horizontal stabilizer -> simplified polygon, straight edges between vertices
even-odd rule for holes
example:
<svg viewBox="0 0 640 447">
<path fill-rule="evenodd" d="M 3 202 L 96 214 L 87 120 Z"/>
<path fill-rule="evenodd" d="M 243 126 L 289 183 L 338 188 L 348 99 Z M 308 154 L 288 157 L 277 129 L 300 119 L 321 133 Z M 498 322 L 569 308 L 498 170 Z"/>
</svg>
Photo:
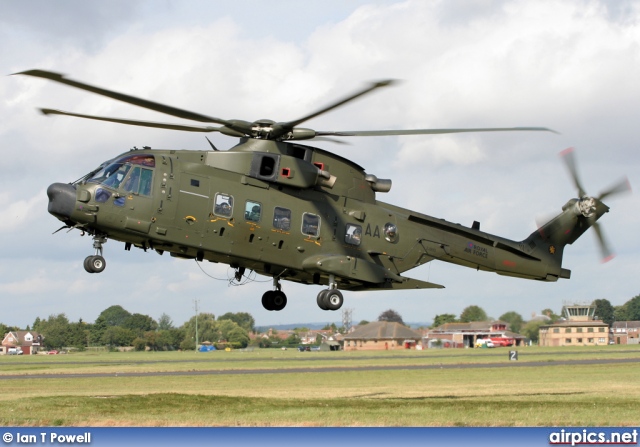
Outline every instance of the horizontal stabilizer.
<svg viewBox="0 0 640 447">
<path fill-rule="evenodd" d="M 350 288 L 350 290 L 359 291 L 391 290 L 435 289 L 441 289 L 446 288 L 442 285 L 410 278 L 403 277 L 403 282 L 387 282 L 380 284 L 366 286 L 364 285 Z"/>
</svg>

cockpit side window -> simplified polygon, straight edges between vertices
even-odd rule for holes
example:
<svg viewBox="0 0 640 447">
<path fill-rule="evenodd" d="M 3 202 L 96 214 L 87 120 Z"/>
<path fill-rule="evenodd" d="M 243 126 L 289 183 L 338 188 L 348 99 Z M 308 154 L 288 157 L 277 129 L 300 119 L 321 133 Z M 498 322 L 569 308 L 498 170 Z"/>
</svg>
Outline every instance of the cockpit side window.
<svg viewBox="0 0 640 447">
<path fill-rule="evenodd" d="M 142 195 L 147 196 L 151 195 L 152 185 L 152 179 L 153 171 L 150 169 L 144 169 L 143 167 L 141 177 L 139 194 Z"/>
<path fill-rule="evenodd" d="M 152 175 L 153 171 L 150 169 L 142 168 L 136 165 L 131 171 L 127 179 L 125 180 L 123 188 L 127 193 L 137 194 L 147 196 L 151 195 Z"/>
<path fill-rule="evenodd" d="M 131 166 L 130 165 L 115 164 L 107 166 L 104 171 L 104 176 L 102 177 L 95 178 L 95 181 L 113 189 L 117 189 L 120 185 L 126 176 Z M 99 172 L 97 175 L 101 174 Z M 94 179 L 90 180 L 93 181 Z"/>
<path fill-rule="evenodd" d="M 125 156 L 106 164 L 97 172 L 88 178 L 86 182 L 97 183 L 115 189 L 119 188 L 132 166 L 136 166 L 138 170 L 136 185 L 129 185 L 124 188 L 129 192 L 134 192 L 133 188 L 137 191 L 142 184 L 148 193 L 144 195 L 150 195 L 152 170 L 144 168 L 151 168 L 155 167 L 155 159 L 152 155 L 144 154 L 134 154 Z M 141 182 L 141 174 L 143 181 L 146 177 L 148 184 Z M 145 171 L 149 172 L 143 173 Z"/>
<path fill-rule="evenodd" d="M 124 184 L 123 189 L 130 193 L 138 193 L 140 182 L 140 177 L 141 167 L 134 167 L 128 177 Z"/>
</svg>

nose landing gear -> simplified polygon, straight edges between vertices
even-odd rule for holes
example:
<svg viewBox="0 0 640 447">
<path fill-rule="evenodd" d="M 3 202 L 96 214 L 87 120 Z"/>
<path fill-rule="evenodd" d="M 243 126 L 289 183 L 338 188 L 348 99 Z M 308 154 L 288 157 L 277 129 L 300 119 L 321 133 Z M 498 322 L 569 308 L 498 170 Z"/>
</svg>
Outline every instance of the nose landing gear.
<svg viewBox="0 0 640 447">
<path fill-rule="evenodd" d="M 280 311 L 284 309 L 287 303 L 287 299 L 286 294 L 282 292 L 280 283 L 278 277 L 273 277 L 274 286 L 275 290 L 270 290 L 264 293 L 262 297 L 262 304 L 265 309 L 271 311 Z"/>
<path fill-rule="evenodd" d="M 107 237 L 102 235 L 95 235 L 93 238 L 93 246 L 95 250 L 95 255 L 86 257 L 84 261 L 84 269 L 89 273 L 100 273 L 105 269 L 106 265 L 106 261 L 102 255 L 103 251 L 102 245 L 107 242 Z"/>
</svg>

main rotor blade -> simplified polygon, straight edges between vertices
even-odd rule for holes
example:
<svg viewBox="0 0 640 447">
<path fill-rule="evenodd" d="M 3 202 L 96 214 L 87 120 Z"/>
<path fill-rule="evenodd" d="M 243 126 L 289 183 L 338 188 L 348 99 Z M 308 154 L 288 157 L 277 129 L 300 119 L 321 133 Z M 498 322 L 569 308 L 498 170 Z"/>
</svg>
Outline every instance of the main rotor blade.
<svg viewBox="0 0 640 447">
<path fill-rule="evenodd" d="M 578 190 L 579 197 L 581 198 L 585 196 L 586 192 L 582 186 L 577 172 L 577 167 L 574 155 L 574 148 L 568 148 L 559 153 L 565 162 L 575 186 Z"/>
<path fill-rule="evenodd" d="M 631 192 L 631 186 L 629 182 L 627 177 L 625 177 L 617 183 L 613 185 L 599 195 L 598 200 L 602 200 L 609 196 L 627 192 Z"/>
<path fill-rule="evenodd" d="M 94 86 L 66 78 L 63 74 L 42 70 L 29 70 L 24 72 L 14 73 L 14 75 L 24 75 L 42 78 L 94 93 L 130 104 L 173 116 L 186 119 L 200 122 L 221 124 L 232 127 L 234 123 L 218 118 L 208 116 L 173 107 L 158 103 Z"/>
<path fill-rule="evenodd" d="M 351 101 L 357 98 L 373 91 L 379 88 L 391 85 L 397 81 L 390 79 L 372 83 L 367 87 L 351 95 L 333 103 L 311 114 L 296 120 L 287 122 L 277 123 L 284 128 L 289 130 L 308 120 L 330 111 Z"/>
<path fill-rule="evenodd" d="M 84 118 L 89 119 L 123 124 L 147 127 L 194 132 L 220 132 L 222 128 L 216 128 L 209 126 L 195 126 L 145 121 L 105 117 L 99 116 L 80 114 L 51 109 L 44 108 L 39 110 L 45 115 L 60 115 Z"/>
<path fill-rule="evenodd" d="M 558 133 L 551 129 L 543 127 L 515 127 L 511 128 L 471 128 L 449 129 L 420 129 L 398 130 L 384 130 L 362 131 L 317 131 L 315 135 L 322 136 L 340 136 L 344 137 L 353 136 L 382 136 L 405 135 L 440 134 L 456 133 L 475 132 L 487 132 L 510 131 L 546 131 Z"/>
</svg>

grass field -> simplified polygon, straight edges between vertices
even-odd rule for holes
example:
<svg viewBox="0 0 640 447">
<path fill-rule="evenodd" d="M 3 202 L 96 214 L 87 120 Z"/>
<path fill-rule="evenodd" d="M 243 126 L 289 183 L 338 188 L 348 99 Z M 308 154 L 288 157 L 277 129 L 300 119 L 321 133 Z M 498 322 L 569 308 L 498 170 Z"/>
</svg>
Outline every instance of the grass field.
<svg viewBox="0 0 640 447">
<path fill-rule="evenodd" d="M 428 426 L 640 426 L 640 351 L 634 347 L 604 346 L 595 348 L 520 348 L 518 362 L 510 362 L 505 349 L 356 352 L 309 352 L 266 350 L 200 353 L 184 352 L 84 353 L 53 356 L 1 356 L 0 361 L 0 425 L 37 426 Z M 632 363 L 604 363 L 628 358 Z"/>
</svg>

